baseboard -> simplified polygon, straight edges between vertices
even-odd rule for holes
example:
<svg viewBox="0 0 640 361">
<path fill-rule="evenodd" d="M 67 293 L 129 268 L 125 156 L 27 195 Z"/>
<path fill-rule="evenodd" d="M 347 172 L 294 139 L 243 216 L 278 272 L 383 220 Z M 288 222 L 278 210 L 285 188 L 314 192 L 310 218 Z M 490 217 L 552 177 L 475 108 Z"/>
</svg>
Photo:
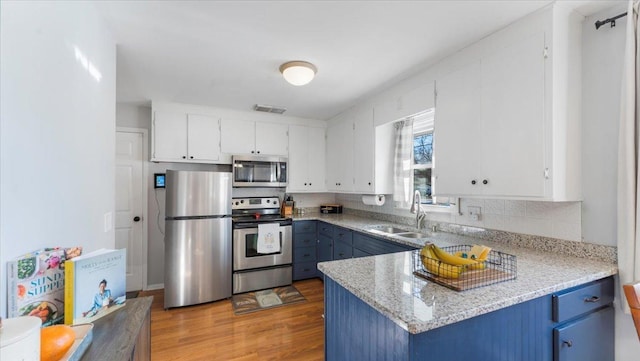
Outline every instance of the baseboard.
<svg viewBox="0 0 640 361">
<path fill-rule="evenodd" d="M 150 284 L 152 285 L 147 285 L 147 286 L 144 290 L 144 291 L 148 291 L 162 289 L 164 288 L 164 284 Z"/>
</svg>

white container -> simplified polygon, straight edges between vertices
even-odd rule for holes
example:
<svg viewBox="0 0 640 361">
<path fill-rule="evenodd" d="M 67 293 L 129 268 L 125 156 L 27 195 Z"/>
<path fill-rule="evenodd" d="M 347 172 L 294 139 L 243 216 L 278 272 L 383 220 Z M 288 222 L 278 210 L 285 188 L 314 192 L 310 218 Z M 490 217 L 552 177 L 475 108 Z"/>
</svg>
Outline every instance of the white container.
<svg viewBox="0 0 640 361">
<path fill-rule="evenodd" d="M 40 361 L 40 331 L 42 322 L 40 318 L 31 316 L 20 316 L 22 317 L 11 318 L 2 320 L 2 326 L 0 329 L 0 360 Z"/>
</svg>

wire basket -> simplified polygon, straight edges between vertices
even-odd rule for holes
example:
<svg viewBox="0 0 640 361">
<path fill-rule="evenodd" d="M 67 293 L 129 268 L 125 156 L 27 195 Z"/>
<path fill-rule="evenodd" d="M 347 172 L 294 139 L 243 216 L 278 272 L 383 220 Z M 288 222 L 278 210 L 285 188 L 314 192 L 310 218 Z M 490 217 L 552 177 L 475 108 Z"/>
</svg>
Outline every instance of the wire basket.
<svg viewBox="0 0 640 361">
<path fill-rule="evenodd" d="M 454 268 L 437 259 L 432 259 L 426 260 L 438 268 L 431 269 L 439 273 L 432 272 L 426 268 L 422 262 L 419 249 L 413 253 L 414 259 L 413 266 L 415 275 L 422 277 L 449 288 L 458 291 L 462 291 L 489 285 L 515 279 L 517 274 L 517 265 L 516 256 L 498 251 L 492 250 L 485 261 L 483 268 L 477 267 L 461 266 L 461 268 Z M 469 252 L 473 246 L 467 245 L 460 245 L 456 246 L 442 247 L 444 251 L 453 254 L 457 252 Z"/>
</svg>

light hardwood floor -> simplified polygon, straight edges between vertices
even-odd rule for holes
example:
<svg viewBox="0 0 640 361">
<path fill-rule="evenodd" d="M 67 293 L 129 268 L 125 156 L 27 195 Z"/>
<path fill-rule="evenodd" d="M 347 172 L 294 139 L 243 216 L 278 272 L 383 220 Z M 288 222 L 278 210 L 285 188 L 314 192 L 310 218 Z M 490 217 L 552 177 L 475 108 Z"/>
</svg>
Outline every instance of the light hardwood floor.
<svg viewBox="0 0 640 361">
<path fill-rule="evenodd" d="M 238 361 L 269 360 L 298 360 L 311 361 L 324 359 L 323 283 L 319 278 L 297 282 L 293 284 L 307 300 L 303 302 L 242 315 L 235 315 L 230 300 L 223 300 L 202 305 L 176 308 L 165 311 L 163 307 L 163 290 L 141 292 L 140 296 L 154 296 L 151 312 L 151 359 L 155 361 L 172 360 L 228 360 Z"/>
</svg>

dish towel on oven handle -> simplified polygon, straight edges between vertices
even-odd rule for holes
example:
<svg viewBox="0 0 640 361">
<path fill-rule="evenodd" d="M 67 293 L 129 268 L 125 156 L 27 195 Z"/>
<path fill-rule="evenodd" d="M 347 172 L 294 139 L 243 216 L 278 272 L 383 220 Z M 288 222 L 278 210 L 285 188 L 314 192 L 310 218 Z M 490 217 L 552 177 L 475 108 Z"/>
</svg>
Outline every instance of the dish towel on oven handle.
<svg viewBox="0 0 640 361">
<path fill-rule="evenodd" d="M 258 253 L 263 254 L 275 253 L 280 251 L 280 225 L 277 223 L 269 223 L 265 224 L 258 224 L 257 251 Z"/>
</svg>

